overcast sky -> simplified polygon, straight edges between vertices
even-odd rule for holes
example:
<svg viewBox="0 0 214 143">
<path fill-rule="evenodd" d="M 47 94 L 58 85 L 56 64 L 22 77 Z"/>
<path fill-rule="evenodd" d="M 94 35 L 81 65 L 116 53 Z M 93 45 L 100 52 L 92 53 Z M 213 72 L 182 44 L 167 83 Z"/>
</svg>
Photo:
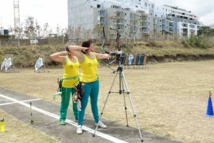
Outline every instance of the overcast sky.
<svg viewBox="0 0 214 143">
<path fill-rule="evenodd" d="M 19 0 L 20 6 L 20 24 L 24 23 L 25 20 L 27 16 L 33 16 L 39 23 L 39 25 L 43 27 L 45 23 L 49 23 L 49 25 L 53 28 L 55 28 L 58 24 L 62 28 L 66 28 L 67 26 L 68 21 L 67 10 L 67 0 Z M 186 1 L 170 0 L 150 0 L 151 2 L 155 2 L 156 5 L 163 5 L 165 4 L 173 6 L 177 6 L 180 8 L 182 8 L 192 12 L 193 13 L 198 16 L 199 19 L 203 24 L 208 25 L 214 24 L 214 0 L 190 0 Z M 7 29 L 9 25 L 14 26 L 14 19 L 13 0 L 0 0 L 0 27 L 2 26 Z"/>
<path fill-rule="evenodd" d="M 35 17 L 33 18 L 39 21 L 39 25 L 43 27 L 45 23 L 47 23 L 52 27 L 56 27 L 56 25 L 60 25 L 61 29 L 67 27 L 68 16 L 67 11 L 67 0 L 19 0 L 20 18 L 20 24 L 24 23 L 25 19 L 29 16 Z M 14 18 L 13 1 L 15 0 L 0 0 L 0 27 L 2 22 L 3 28 L 7 28 L 10 24 L 13 28 L 14 26 Z"/>
</svg>

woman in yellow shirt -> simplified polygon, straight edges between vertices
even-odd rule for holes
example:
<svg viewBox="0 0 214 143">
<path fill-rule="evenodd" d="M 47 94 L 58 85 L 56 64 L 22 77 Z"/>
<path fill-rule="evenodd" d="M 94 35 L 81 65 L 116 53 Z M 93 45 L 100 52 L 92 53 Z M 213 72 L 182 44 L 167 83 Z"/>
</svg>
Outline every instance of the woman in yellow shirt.
<svg viewBox="0 0 214 143">
<path fill-rule="evenodd" d="M 98 66 L 98 59 L 106 59 L 110 58 L 110 54 L 101 54 L 93 52 L 94 50 L 94 44 L 92 40 L 87 40 L 82 43 L 82 46 L 70 45 L 68 47 L 72 54 L 76 56 L 78 59 L 82 70 L 80 78 L 80 82 L 82 83 L 81 89 L 82 93 L 81 104 L 81 111 L 79 111 L 77 133 L 80 134 L 82 133 L 82 128 L 85 111 L 88 101 L 89 95 L 90 97 L 91 105 L 91 109 L 93 114 L 95 125 L 97 125 L 102 128 L 106 128 L 106 125 L 101 122 L 99 118 L 97 101 L 98 103 L 99 85 Z"/>
<path fill-rule="evenodd" d="M 79 83 L 79 63 L 77 58 L 70 53 L 67 46 L 66 47 L 66 51 L 63 51 L 55 53 L 49 56 L 54 61 L 62 63 L 64 71 L 63 77 L 62 80 L 62 91 L 60 109 L 60 123 L 61 125 L 65 125 L 65 122 L 67 114 L 67 110 L 69 106 L 70 100 L 70 95 L 74 95 L 75 91 L 74 86 L 78 85 Z M 72 100 L 73 102 L 73 111 L 75 119 L 78 120 L 78 114 L 77 103 Z"/>
</svg>

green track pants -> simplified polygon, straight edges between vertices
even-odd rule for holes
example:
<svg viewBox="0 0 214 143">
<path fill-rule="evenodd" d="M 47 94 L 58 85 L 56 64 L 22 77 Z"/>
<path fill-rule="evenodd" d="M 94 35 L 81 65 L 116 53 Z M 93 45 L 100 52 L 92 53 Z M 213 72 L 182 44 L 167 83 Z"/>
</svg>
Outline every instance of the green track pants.
<svg viewBox="0 0 214 143">
<path fill-rule="evenodd" d="M 76 92 L 74 88 L 66 88 L 62 87 L 61 103 L 60 106 L 60 120 L 65 120 L 67 115 L 67 111 L 69 106 L 70 101 L 70 97 L 72 97 L 69 95 L 73 95 Z M 72 100 L 72 104 L 74 116 L 75 119 L 78 120 L 78 114 L 77 103 L 76 103 L 71 99 Z"/>
</svg>

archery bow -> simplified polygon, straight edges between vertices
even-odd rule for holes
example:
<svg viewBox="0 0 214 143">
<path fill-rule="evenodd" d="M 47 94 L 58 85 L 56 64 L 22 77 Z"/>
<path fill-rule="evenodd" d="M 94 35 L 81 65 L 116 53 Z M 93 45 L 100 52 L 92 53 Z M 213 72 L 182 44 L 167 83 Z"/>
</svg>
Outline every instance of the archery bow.
<svg viewBox="0 0 214 143">
<path fill-rule="evenodd" d="M 101 47 L 101 53 L 105 53 L 104 47 L 105 45 L 105 27 L 103 25 L 103 41 Z"/>
<path fill-rule="evenodd" d="M 103 32 L 103 39 L 102 37 L 103 41 L 101 47 L 100 46 L 101 53 L 106 54 L 104 53 L 110 54 L 110 52 L 106 51 L 105 51 L 104 47 L 105 49 L 105 43 L 106 39 L 105 34 L 105 27 L 103 24 L 103 30 L 102 28 Z M 107 67 L 113 71 L 113 73 L 116 71 L 109 66 L 111 64 L 106 64 L 103 60 L 102 63 L 104 63 Z M 100 63 L 102 62 L 100 61 L 99 61 Z"/>
</svg>

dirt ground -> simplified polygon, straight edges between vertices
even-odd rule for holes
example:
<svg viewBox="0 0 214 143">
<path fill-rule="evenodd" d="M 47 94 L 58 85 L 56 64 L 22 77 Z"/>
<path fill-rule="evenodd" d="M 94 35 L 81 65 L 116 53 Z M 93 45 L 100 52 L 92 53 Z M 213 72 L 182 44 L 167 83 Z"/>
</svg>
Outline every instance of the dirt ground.
<svg viewBox="0 0 214 143">
<path fill-rule="evenodd" d="M 124 96 L 117 93 L 112 93 L 110 94 L 105 107 L 102 118 L 104 118 L 121 123 L 126 125 L 126 116 L 124 108 L 126 103 L 128 117 L 127 118 L 130 126 L 136 127 L 136 123 L 133 116 L 135 112 L 141 129 L 159 135 L 167 137 L 172 139 L 190 143 L 212 143 L 214 140 L 214 118 L 206 117 L 205 116 L 207 108 L 208 95 L 208 91 L 214 88 L 214 81 L 213 77 L 214 67 L 214 60 L 211 61 L 189 62 L 178 62 L 148 65 L 149 68 L 139 69 L 128 69 L 124 68 L 125 77 L 130 92 L 130 96 L 125 95 L 125 105 L 124 102 Z M 57 84 L 57 78 L 61 77 L 63 72 L 61 68 L 56 69 L 48 69 L 50 73 L 34 73 L 34 69 L 18 69 L 20 73 L 0 73 L 0 87 L 6 88 L 40 98 L 58 104 L 60 103 L 60 97 L 53 101 L 51 96 L 56 92 Z M 102 111 L 107 96 L 112 84 L 112 92 L 118 92 L 119 88 L 119 78 L 118 74 L 114 83 L 113 82 L 114 75 L 110 69 L 104 66 L 99 68 L 100 80 L 99 110 Z M 14 134 L 18 138 L 23 136 L 23 134 Z M 90 113 L 90 109 L 88 105 L 87 113 Z M 131 102 L 134 108 L 130 104 L 130 99 L 127 97 L 131 97 Z M 20 122 L 15 120 L 11 117 L 14 122 Z M 6 114 L 1 111 L 0 110 L 0 114 Z M 22 126 L 31 129 L 25 125 Z M 117 69 L 117 66 L 112 68 Z M 30 138 L 33 138 L 29 135 Z"/>
</svg>

